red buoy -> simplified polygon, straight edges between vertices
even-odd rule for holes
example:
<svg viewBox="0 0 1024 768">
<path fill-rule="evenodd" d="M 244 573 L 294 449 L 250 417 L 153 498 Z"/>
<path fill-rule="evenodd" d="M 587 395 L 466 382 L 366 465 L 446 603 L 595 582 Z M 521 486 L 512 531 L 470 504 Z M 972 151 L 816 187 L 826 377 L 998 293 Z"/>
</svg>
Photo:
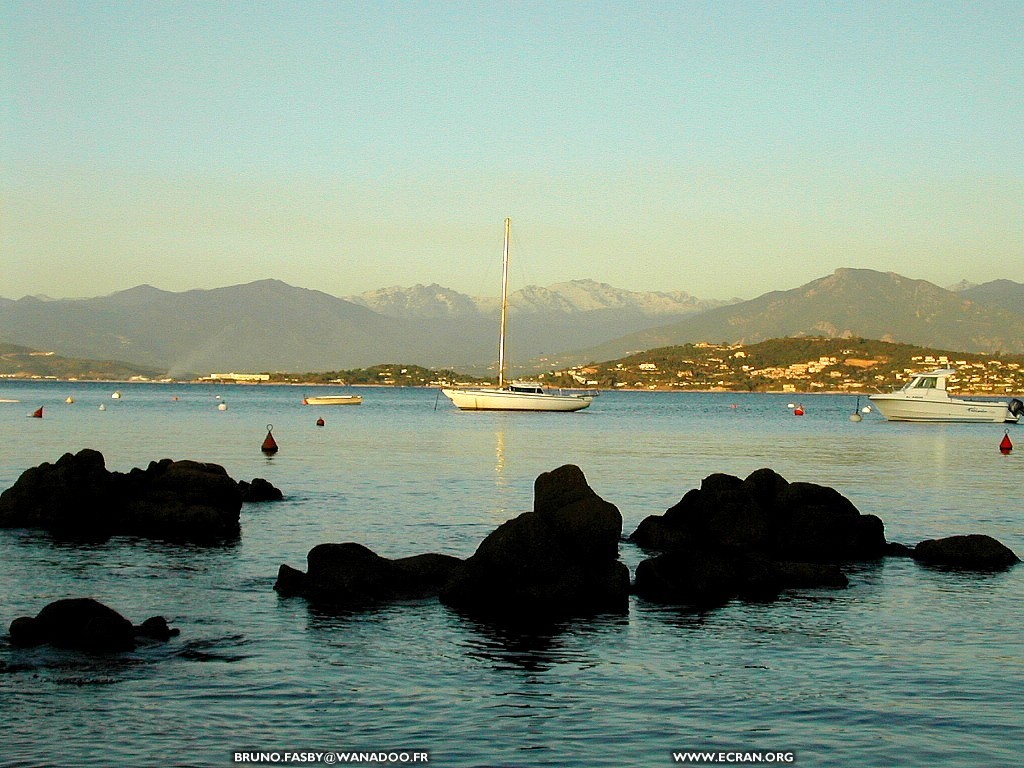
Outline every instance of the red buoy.
<svg viewBox="0 0 1024 768">
<path fill-rule="evenodd" d="M 261 449 L 265 454 L 275 454 L 278 450 L 278 445 L 272 435 L 272 424 L 267 424 L 267 434 L 262 444 Z"/>
<path fill-rule="evenodd" d="M 43 407 L 41 407 L 34 411 L 31 415 L 31 417 L 36 418 L 42 418 L 43 416 Z"/>
<path fill-rule="evenodd" d="M 316 422 L 316 426 L 320 427 L 324 427 L 325 423 L 324 419 L 321 417 L 322 418 L 318 418 Z"/>
<path fill-rule="evenodd" d="M 794 410 L 794 415 L 798 416 L 802 416 L 805 412 L 803 406 L 798 404 Z"/>
<path fill-rule="evenodd" d="M 1013 445 L 1010 439 L 1008 433 L 1007 429 L 1004 436 L 999 445 L 999 449 L 1002 454 L 1008 454 L 1012 452 Z"/>
</svg>

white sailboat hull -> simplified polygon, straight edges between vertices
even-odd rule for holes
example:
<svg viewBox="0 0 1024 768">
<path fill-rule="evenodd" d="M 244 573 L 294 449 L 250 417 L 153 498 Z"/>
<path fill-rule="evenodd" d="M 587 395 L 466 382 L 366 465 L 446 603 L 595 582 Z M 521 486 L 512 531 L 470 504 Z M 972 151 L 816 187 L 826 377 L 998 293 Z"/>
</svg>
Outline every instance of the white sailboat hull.
<svg viewBox="0 0 1024 768">
<path fill-rule="evenodd" d="M 594 398 L 590 396 L 519 392 L 502 389 L 470 389 L 442 388 L 442 393 L 452 401 L 455 406 L 462 410 L 487 410 L 565 412 L 577 411 L 588 407 Z"/>
</svg>

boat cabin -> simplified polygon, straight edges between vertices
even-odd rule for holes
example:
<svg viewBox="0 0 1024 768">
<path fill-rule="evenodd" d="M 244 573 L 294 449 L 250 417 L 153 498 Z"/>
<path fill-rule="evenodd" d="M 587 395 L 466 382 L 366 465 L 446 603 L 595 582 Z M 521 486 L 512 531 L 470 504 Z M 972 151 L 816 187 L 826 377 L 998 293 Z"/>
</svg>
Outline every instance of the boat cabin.
<svg viewBox="0 0 1024 768">
<path fill-rule="evenodd" d="M 532 394 L 544 394 L 543 386 L 530 382 L 514 382 L 509 385 L 509 390 L 513 392 Z"/>
<path fill-rule="evenodd" d="M 939 369 L 926 373 L 922 373 L 914 375 L 910 382 L 903 387 L 903 391 L 910 393 L 916 392 L 922 394 L 927 394 L 927 390 L 932 390 L 947 391 L 947 380 L 956 373 L 953 369 Z"/>
</svg>

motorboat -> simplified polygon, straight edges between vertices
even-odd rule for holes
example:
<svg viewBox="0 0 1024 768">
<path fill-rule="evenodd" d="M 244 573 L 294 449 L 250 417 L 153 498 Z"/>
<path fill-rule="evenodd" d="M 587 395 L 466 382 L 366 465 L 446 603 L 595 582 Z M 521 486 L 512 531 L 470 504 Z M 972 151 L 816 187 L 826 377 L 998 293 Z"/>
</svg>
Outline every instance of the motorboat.
<svg viewBox="0 0 1024 768">
<path fill-rule="evenodd" d="M 928 372 L 915 374 L 907 384 L 892 393 L 876 394 L 868 397 L 888 421 L 1013 423 L 1017 423 L 1024 412 L 1024 402 L 1016 398 L 1007 401 L 993 400 L 975 400 L 951 397 L 947 388 L 948 382 L 956 373 L 955 369 L 943 368 Z"/>
<path fill-rule="evenodd" d="M 507 322 L 508 268 L 509 258 L 510 220 L 506 218 L 504 224 L 504 233 L 501 316 L 499 335 L 498 366 L 498 388 L 470 388 L 450 387 L 442 388 L 442 393 L 452 401 L 455 406 L 462 410 L 496 410 L 513 411 L 568 412 L 584 409 L 592 403 L 594 397 L 589 395 L 553 393 L 536 384 L 513 382 L 506 385 L 504 375 L 506 367 L 505 354 L 505 342 Z"/>
<path fill-rule="evenodd" d="M 332 405 L 354 405 L 362 403 L 362 397 L 358 395 L 325 395 L 321 396 L 304 397 L 302 401 L 304 405 L 317 405 L 321 406 Z"/>
</svg>

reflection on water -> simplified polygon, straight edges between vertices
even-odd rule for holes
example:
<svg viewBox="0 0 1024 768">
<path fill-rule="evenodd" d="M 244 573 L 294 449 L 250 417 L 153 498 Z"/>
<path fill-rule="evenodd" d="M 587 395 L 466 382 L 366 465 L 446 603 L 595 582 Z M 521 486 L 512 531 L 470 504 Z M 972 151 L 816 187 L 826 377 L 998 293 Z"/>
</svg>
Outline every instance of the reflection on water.
<svg viewBox="0 0 1024 768">
<path fill-rule="evenodd" d="M 530 672 L 544 672 L 557 665 L 568 664 L 587 666 L 592 659 L 588 649 L 588 641 L 618 628 L 623 629 L 628 626 L 627 618 L 616 615 L 602 615 L 589 618 L 556 622 L 510 623 L 488 621 L 454 612 L 461 617 L 470 633 L 466 635 L 463 645 L 467 656 L 487 662 L 494 670 L 512 670 Z"/>
<path fill-rule="evenodd" d="M 495 474 L 496 486 L 499 492 L 503 491 L 508 485 L 506 458 L 506 437 L 504 428 L 500 427 L 495 432 Z"/>
</svg>

